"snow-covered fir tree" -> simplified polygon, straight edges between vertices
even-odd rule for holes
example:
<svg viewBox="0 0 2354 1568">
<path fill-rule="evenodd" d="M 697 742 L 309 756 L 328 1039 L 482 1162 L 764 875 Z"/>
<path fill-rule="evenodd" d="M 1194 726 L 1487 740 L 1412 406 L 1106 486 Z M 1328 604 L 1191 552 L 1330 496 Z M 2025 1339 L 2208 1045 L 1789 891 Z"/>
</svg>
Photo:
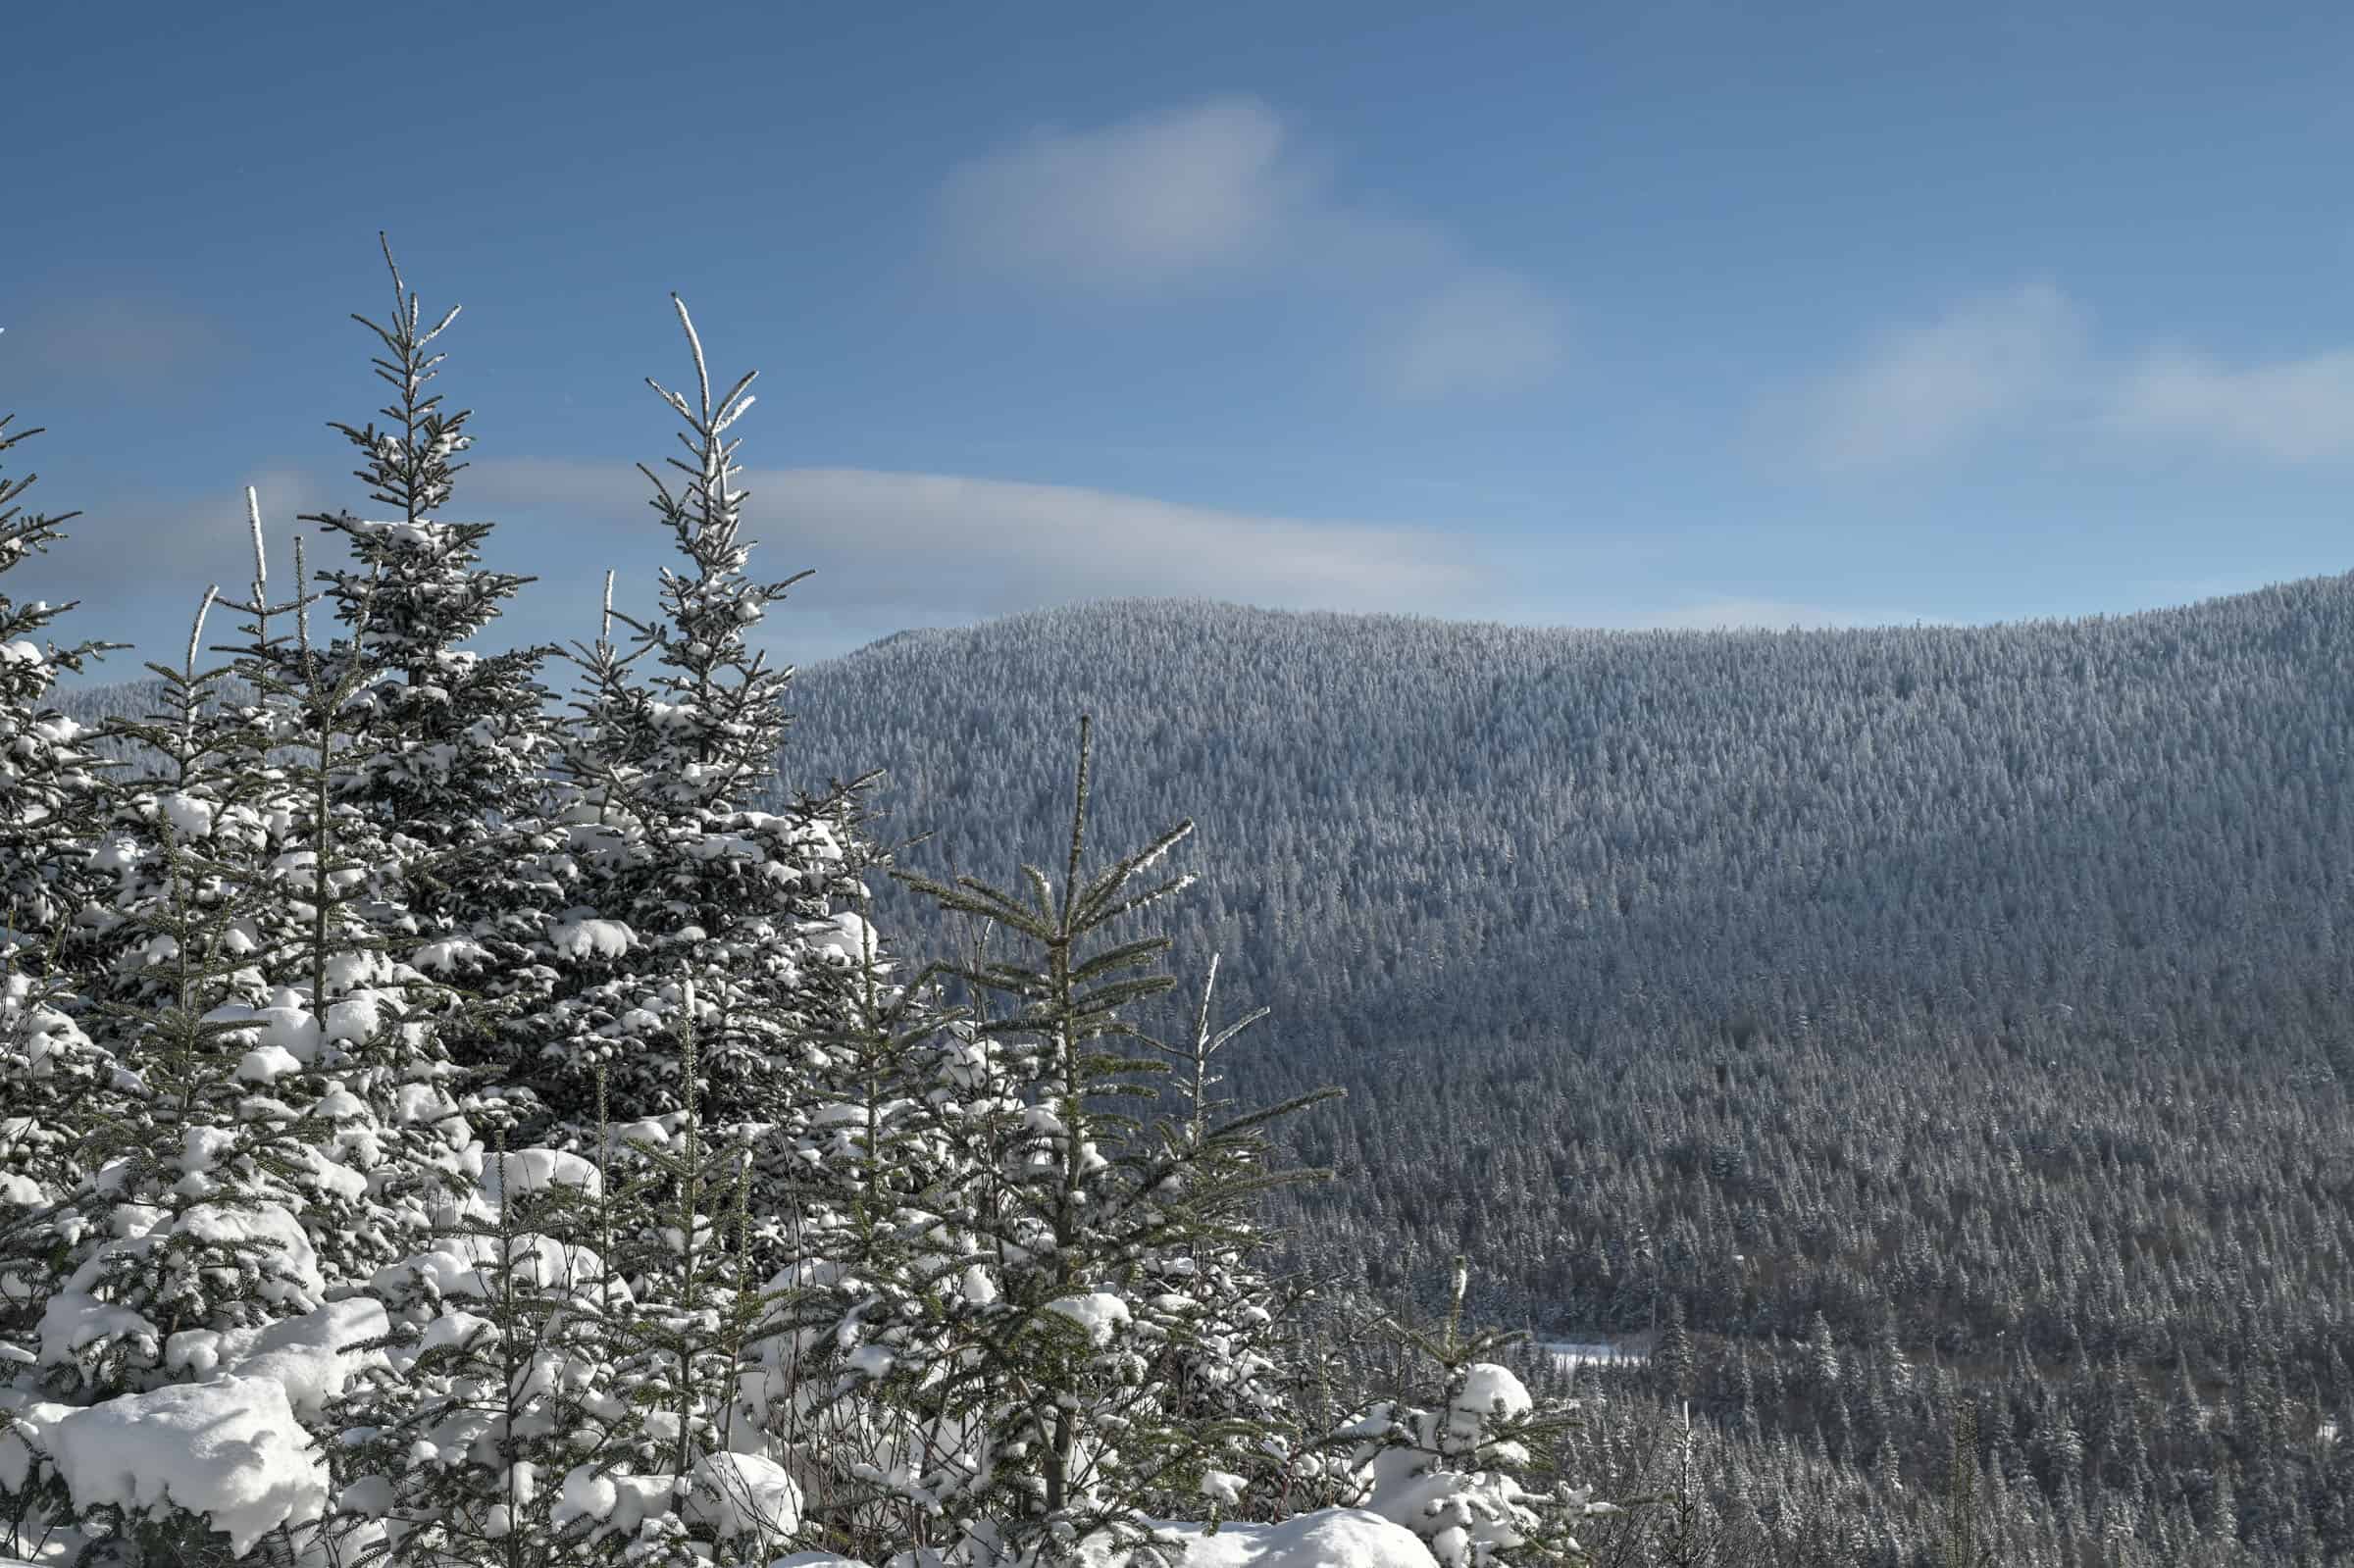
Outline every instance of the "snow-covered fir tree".
<svg viewBox="0 0 2354 1568">
<path fill-rule="evenodd" d="M 766 1436 L 743 1399 L 743 1384 L 767 1329 L 750 1232 L 751 1147 L 741 1134 L 715 1136 L 701 1116 L 696 1021 L 704 1015 L 690 982 L 679 1016 L 682 1109 L 614 1130 L 600 1140 L 614 1166 L 628 1173 L 631 1218 L 608 1240 L 609 1265 L 634 1285 L 635 1297 L 618 1375 L 644 1434 L 633 1460 L 643 1475 L 668 1477 L 681 1516 L 662 1548 L 689 1561 L 707 1554 L 729 1563 L 753 1544 L 774 1547 L 799 1526 L 799 1488 L 766 1450 Z"/>
<path fill-rule="evenodd" d="M 199 668 L 205 626 L 219 595 L 207 590 L 179 669 L 155 664 L 168 711 L 114 727 L 152 766 L 118 784 L 115 813 L 92 863 L 113 873 L 115 886 L 85 912 L 80 946 L 94 1041 L 114 1069 L 108 1091 L 83 1103 L 88 1170 L 73 1190 L 18 1228 L 48 1243 L 55 1278 L 26 1360 L 50 1416 L 195 1383 L 236 1382 L 228 1369 L 354 1325 L 334 1303 L 374 1270 L 411 1250 L 467 1189 L 471 1137 L 444 1086 L 451 1071 L 410 1010 L 423 979 L 384 951 L 386 836 L 333 788 L 351 754 L 346 717 L 364 667 L 311 643 L 308 597 L 271 601 L 258 500 L 250 494 L 256 571 L 230 664 Z M 188 1551 L 185 1499 L 136 1495 L 79 1521 L 125 1549 Z M 292 1420 L 315 1419 L 333 1371 L 278 1399 Z M 60 1477 L 42 1469 L 27 1484 L 56 1486 Z"/>
<path fill-rule="evenodd" d="M 1205 1411 L 1197 1371 L 1224 1325 L 1201 1298 L 1171 1288 L 1191 1278 L 1198 1256 L 1248 1246 L 1247 1199 L 1274 1180 L 1259 1164 L 1258 1128 L 1321 1096 L 1313 1095 L 1226 1120 L 1179 1118 L 1158 1128 L 1118 1108 L 1123 1101 L 1150 1109 L 1166 1067 L 1131 1011 L 1176 983 L 1149 968 L 1168 944 L 1165 936 L 1113 937 L 1117 923 L 1189 886 L 1187 875 L 1151 882 L 1151 872 L 1192 830 L 1188 821 L 1091 875 L 1086 868 L 1091 724 L 1083 717 L 1069 838 L 1058 882 L 1025 865 L 1023 895 L 964 876 L 953 886 L 905 876 L 908 885 L 1019 945 L 950 971 L 979 996 L 1006 998 L 1007 1015 L 984 1020 L 943 1059 L 933 1105 L 967 1169 L 944 1196 L 937 1229 L 964 1253 L 959 1307 L 940 1322 L 954 1372 L 908 1389 L 921 1429 L 956 1435 L 902 1481 L 955 1528 L 947 1549 L 973 1565 L 1065 1560 L 1083 1540 L 1110 1537 L 1151 1554 L 1148 1504 L 1180 1495 L 1232 1506 L 1280 1429 L 1247 1396 Z"/>
<path fill-rule="evenodd" d="M 964 1448 L 971 1431 L 941 1395 L 941 1384 L 956 1373 L 957 1321 L 988 1309 L 968 1241 L 947 1225 L 973 1165 L 954 1124 L 975 1102 L 954 1085 L 954 1066 L 969 1062 L 976 1047 L 970 1018 L 945 1004 L 929 972 L 898 983 L 871 926 L 860 924 L 856 979 L 847 1015 L 809 1052 L 795 1156 L 776 1186 L 788 1231 L 779 1239 L 792 1261 L 768 1282 L 753 1374 L 745 1380 L 749 1417 L 772 1437 L 803 1492 L 803 1518 L 814 1541 L 852 1557 L 877 1558 L 905 1547 L 954 1543 L 957 1512 L 934 1493 L 944 1456 Z"/>
<path fill-rule="evenodd" d="M 127 781 L 101 859 L 121 880 L 102 923 L 112 958 L 86 976 L 95 1037 L 121 1071 L 117 1090 L 89 1103 L 90 1174 L 49 1219 L 71 1264 L 43 1315 L 39 1360 L 45 1385 L 63 1395 L 136 1390 L 182 1372 L 172 1360 L 199 1343 L 182 1336 L 249 1328 L 317 1303 L 326 1286 L 298 1216 L 311 1193 L 341 1184 L 297 1133 L 301 1115 L 277 1092 L 278 1081 L 307 1066 L 278 1041 L 257 1038 L 253 1019 L 272 997 L 266 967 L 290 960 L 298 918 L 281 892 L 273 818 L 284 805 L 263 733 L 213 699 L 229 668 L 198 666 L 203 629 L 217 599 L 208 589 L 180 669 L 154 664 L 172 710 L 148 722 L 120 725 L 161 760 L 151 776 Z"/>
<path fill-rule="evenodd" d="M 265 986 L 255 962 L 289 923 L 281 917 L 270 822 L 276 780 L 253 729 L 210 700 L 227 668 L 198 669 L 204 622 L 216 595 L 207 590 L 180 669 L 156 664 L 173 711 L 132 730 L 161 761 L 155 776 L 128 786 L 102 861 L 120 869 L 122 887 L 105 928 L 116 959 L 87 978 L 96 1038 L 114 1069 L 107 1089 L 82 1105 L 84 1174 L 72 1190 L 27 1218 L 8 1239 L 22 1261 L 28 1241 L 51 1274 L 31 1341 L 13 1347 L 22 1369 L 11 1398 L 12 1437 L 29 1456 L 5 1479 L 21 1527 L 71 1518 L 77 1532 L 125 1549 L 197 1551 L 220 1522 L 189 1513 L 186 1497 L 111 1497 L 80 1492 L 54 1463 L 78 1413 L 204 1378 L 274 1329 L 322 1307 L 329 1285 L 301 1216 L 357 1199 L 361 1181 L 326 1154 L 320 1132 L 279 1089 L 303 1065 L 278 1041 L 256 1041 L 254 1022 Z"/>
<path fill-rule="evenodd" d="M 540 1073 L 552 1099 L 578 1125 L 591 1074 L 603 1067 L 616 1116 L 625 1119 L 677 1108 L 681 1088 L 674 1023 L 686 978 L 697 986 L 701 1102 L 712 1125 L 780 1124 L 792 1104 L 802 1040 L 840 1011 L 849 966 L 833 921 L 835 898 L 856 894 L 863 858 L 848 787 L 765 810 L 760 803 L 774 794 L 791 667 L 772 667 L 751 638 L 793 579 L 764 582 L 750 575 L 733 426 L 751 405 L 749 373 L 714 403 L 702 346 L 684 304 L 673 297 L 697 377 L 695 402 L 647 380 L 689 428 L 678 435 L 691 460 L 668 459 L 687 481 L 677 493 L 650 468 L 654 510 L 687 568 L 661 571 L 658 616 L 640 620 L 609 606 L 596 642 L 574 647 L 580 686 L 563 758 L 563 907 L 540 940 L 560 978 L 555 998 L 521 1026 L 537 1038 Z"/>
<path fill-rule="evenodd" d="M 58 619 L 77 607 L 0 592 L 0 719 L 10 743 L 0 754 L 0 908 L 7 911 L 7 938 L 33 962 L 43 946 L 53 944 L 86 898 L 89 837 L 98 790 L 96 764 L 83 727 L 60 711 L 52 699 L 60 673 L 81 673 L 108 645 L 96 640 L 62 645 L 47 635 Z M 19 478 L 0 474 L 0 573 L 13 571 L 62 537 L 64 525 L 80 514 L 26 511 L 23 498 L 38 478 L 30 472 Z M 0 416 L 0 455 L 42 431 L 37 428 L 10 432 L 11 415 Z"/>
<path fill-rule="evenodd" d="M 611 1562 L 644 1566 L 767 1563 L 800 1528 L 800 1488 L 766 1446 L 741 1396 L 764 1304 L 744 1266 L 744 1149 L 705 1142 L 689 1075 L 682 1110 L 615 1128 L 599 1118 L 590 1155 L 541 1148 L 495 1152 L 485 1164 L 481 1198 L 427 1250 L 378 1273 L 369 1287 L 394 1328 L 371 1346 L 386 1359 L 339 1404 L 338 1509 L 329 1531 L 351 1560 L 441 1565 L 452 1560 L 526 1568 Z M 733 1235 L 703 1212 L 706 1205 L 726 1212 Z"/>
<path fill-rule="evenodd" d="M 1312 1292 L 1304 1279 L 1272 1280 L 1264 1272 L 1257 1198 L 1272 1187 L 1329 1177 L 1329 1171 L 1278 1170 L 1263 1129 L 1274 1118 L 1340 1095 L 1336 1088 L 1303 1096 L 1269 1113 L 1238 1113 L 1237 1102 L 1219 1092 L 1225 1076 L 1216 1058 L 1246 1030 L 1272 1013 L 1263 1006 L 1219 1029 L 1212 1022 L 1219 958 L 1211 956 L 1192 1036 L 1162 1047 L 1172 1067 L 1171 1090 L 1161 1096 L 1177 1110 L 1154 1128 L 1174 1147 L 1199 1157 L 1203 1168 L 1185 1178 L 1203 1201 L 1183 1243 L 1150 1253 L 1146 1270 L 1164 1295 L 1186 1301 L 1187 1331 L 1166 1340 L 1153 1374 L 1167 1381 L 1172 1417 L 1229 1433 L 1220 1463 L 1231 1467 L 1206 1476 L 1193 1496 L 1170 1492 L 1153 1500 L 1152 1511 L 1165 1518 L 1206 1508 L 1215 1516 L 1266 1519 L 1301 1509 L 1305 1498 L 1328 1495 L 1339 1478 L 1329 1455 L 1316 1451 L 1302 1422 L 1305 1382 L 1324 1372 L 1302 1334 L 1301 1318 Z"/>
<path fill-rule="evenodd" d="M 1582 1553 L 1575 1533 L 1584 1519 L 1613 1510 L 1554 1473 L 1559 1438 L 1578 1418 L 1574 1402 L 1536 1400 L 1503 1356 L 1523 1336 L 1502 1332 L 1464 1333 L 1461 1319 L 1469 1277 L 1467 1262 L 1455 1259 L 1447 1316 L 1434 1334 L 1391 1322 L 1389 1331 L 1421 1361 L 1426 1377 L 1414 1395 L 1381 1401 L 1334 1438 L 1349 1448 L 1358 1479 L 1357 1504 L 1416 1533 L 1443 1568 L 1575 1561 Z"/>
<path fill-rule="evenodd" d="M 355 316 L 383 345 L 374 372 L 393 388 L 384 428 L 333 423 L 362 458 L 355 476 L 390 517 L 366 520 L 347 511 L 307 516 L 346 541 L 352 565 L 321 574 L 336 620 L 368 673 L 347 699 L 357 747 L 335 780 L 336 800 L 357 806 L 391 838 L 401 871 L 398 937 L 402 951 L 426 972 L 513 1006 L 546 994 L 555 978 L 534 945 L 549 924 L 546 896 L 554 885 L 540 822 L 556 730 L 537 672 L 553 647 L 486 652 L 470 647 L 532 579 L 482 567 L 481 552 L 494 525 L 445 517 L 467 448 L 469 411 L 443 412 L 439 393 L 428 390 L 445 357 L 433 346 L 460 313 L 455 306 L 429 328 L 380 233 L 394 292 L 393 311 L 384 324 Z M 502 1064 L 493 1014 L 477 1008 L 438 1021 L 443 1047 L 464 1066 Z"/>
<path fill-rule="evenodd" d="M 68 1192 L 82 1169 L 77 1130 L 87 1123 L 79 1107 L 113 1076 L 72 1014 L 79 1007 L 73 975 L 75 921 L 93 894 L 100 873 L 90 862 L 102 802 L 100 778 L 82 726 L 57 709 L 52 699 L 60 672 L 79 673 L 104 647 L 95 641 L 62 646 L 46 635 L 60 616 L 73 608 L 0 592 L 0 906 L 8 913 L 0 937 L 0 1081 L 9 1087 L 0 1114 L 0 1237 L 18 1220 Z M 62 537 L 63 526 L 77 515 L 26 511 L 23 498 L 38 476 L 0 477 L 0 572 L 13 571 Z M 34 1308 L 41 1285 L 31 1277 L 0 1280 L 0 1330 Z M 11 416 L 0 416 L 0 456 L 40 431 L 36 429 L 10 432 Z"/>
<path fill-rule="evenodd" d="M 295 539 L 295 593 L 283 606 L 271 604 L 259 500 L 249 491 L 256 567 L 251 599 L 234 607 L 247 616 L 233 668 L 253 699 L 243 712 L 266 748 L 274 793 L 268 820 L 275 849 L 269 909 L 286 927 L 256 942 L 254 972 L 269 993 L 258 1013 L 307 1072 L 287 1083 L 311 1097 L 295 1102 L 305 1115 L 334 1130 L 327 1145 L 334 1161 L 365 1184 L 351 1214 L 322 1210 L 309 1222 L 335 1282 L 357 1281 L 406 1252 L 464 1193 L 479 1151 L 452 1092 L 457 1075 L 435 1026 L 453 1012 L 448 989 L 408 961 L 414 932 L 402 901 L 415 845 L 348 796 L 343 784 L 374 751 L 360 695 L 382 672 L 361 636 L 323 643 L 312 634 L 323 595 L 303 582 L 304 543 Z"/>
<path fill-rule="evenodd" d="M 749 1258 L 783 1243 L 768 1204 L 756 1237 L 747 1188 L 749 1138 L 776 1138 L 774 1121 L 746 1122 L 744 1084 L 765 1085 L 765 1110 L 787 1109 L 798 1042 L 786 1031 L 799 979 L 788 958 L 841 971 L 841 925 L 797 918 L 825 911 L 840 855 L 821 807 L 773 816 L 740 806 L 772 769 L 783 679 L 742 643 L 761 604 L 784 587 L 744 580 L 726 427 L 747 402 L 742 384 L 714 411 L 703 380 L 699 416 L 664 392 L 703 440 L 692 474 L 717 485 L 692 507 L 659 487 L 664 520 L 698 567 L 695 579 L 665 574 L 665 606 L 691 636 L 619 618 L 637 636 L 626 653 L 606 635 L 580 650 L 588 689 L 567 747 L 569 812 L 545 865 L 568 902 L 536 936 L 554 992 L 519 1018 L 519 1035 L 574 1029 L 530 1062 L 569 1122 L 553 1129 L 629 1178 L 626 1201 L 607 1187 L 603 1212 L 645 1211 L 615 1219 L 595 1247 L 601 1299 L 627 1307 L 599 1320 L 600 1351 L 579 1357 L 583 1395 L 634 1413 L 631 1434 L 572 1501 L 608 1500 L 595 1518 L 576 1510 L 549 1541 L 587 1547 L 626 1538 L 635 1552 L 731 1551 L 735 1536 L 774 1534 L 782 1482 L 756 1450 L 764 1436 L 737 1394 L 760 1302 Z M 480 1451 L 446 1462 L 441 1491 L 484 1486 Z M 709 1040 L 736 1044 L 734 1072 L 703 1073 L 699 1062 Z M 669 727 L 708 723 L 710 734 L 671 752 Z M 507 1422 L 495 1487 L 508 1486 L 518 1432 Z M 703 1101 L 733 1092 L 727 1123 L 704 1115 Z M 671 671 L 640 684 L 630 671 L 640 658 Z M 401 1417 L 407 1428 L 446 1408 L 446 1396 Z M 547 1318 L 551 1333 L 586 1323 L 578 1311 Z M 682 306 L 680 313 L 701 378 L 701 346 Z"/>
</svg>

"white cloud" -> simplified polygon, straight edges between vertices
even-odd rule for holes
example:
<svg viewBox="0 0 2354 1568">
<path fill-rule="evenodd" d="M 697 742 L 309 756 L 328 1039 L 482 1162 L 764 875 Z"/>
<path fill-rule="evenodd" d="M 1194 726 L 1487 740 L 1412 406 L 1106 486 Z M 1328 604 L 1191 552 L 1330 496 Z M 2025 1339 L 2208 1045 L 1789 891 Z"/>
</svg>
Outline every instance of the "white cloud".
<svg viewBox="0 0 2354 1568">
<path fill-rule="evenodd" d="M 2057 288 L 2043 282 L 1960 305 L 1933 322 L 1885 331 L 1856 360 L 1821 381 L 1802 404 L 1802 447 L 1817 466 L 1830 473 L 1888 467 L 1934 458 L 1993 431 L 2024 423 L 2078 387 L 2084 351 L 2084 332 L 2078 314 Z"/>
<path fill-rule="evenodd" d="M 952 170 L 939 193 L 942 235 L 951 258 L 984 272 L 1119 299 L 1161 298 L 1206 285 L 1255 285 L 1358 314 L 1376 388 L 1408 401 L 1525 386 L 1553 371 L 1562 352 L 1560 312 L 1536 280 L 1474 257 L 1460 238 L 1437 225 L 1354 206 L 1334 191 L 1328 158 L 1310 150 L 1271 107 L 1252 97 L 1221 97 L 1091 129 L 1047 128 Z"/>
<path fill-rule="evenodd" d="M 2108 404 L 2108 422 L 2119 430 L 2156 437 L 2188 436 L 2227 449 L 2275 460 L 2301 462 L 2354 454 L 2354 350 L 2336 350 L 2304 358 L 2234 369 L 2194 353 L 2160 349 L 2145 356 L 2118 378 Z"/>
<path fill-rule="evenodd" d="M 1507 272 L 1474 272 L 1409 310 L 1372 356 L 1377 376 L 1394 396 L 1410 401 L 1428 401 L 1473 391 L 1512 389 L 1539 380 L 1556 368 L 1562 354 L 1562 326 L 1559 307 L 1523 279 Z"/>
<path fill-rule="evenodd" d="M 820 575 L 802 596 L 844 612 L 889 611 L 916 616 L 996 614 L 1112 596 L 1206 596 L 1298 607 L 1443 612 L 1476 599 L 1487 574 L 1465 557 L 1460 541 L 1431 528 L 1316 522 L 1231 512 L 1081 487 L 855 469 L 792 469 L 745 472 L 747 531 L 764 540 L 763 565 L 785 572 L 814 566 Z M 486 460 L 469 470 L 470 490 L 482 511 L 550 503 L 606 525 L 613 543 L 655 534 L 643 526 L 643 478 L 626 466 L 543 460 Z"/>
<path fill-rule="evenodd" d="M 941 193 L 943 216 L 952 241 L 967 257 L 1012 271 L 1045 271 L 1060 281 L 1122 291 L 1158 284 L 1187 274 L 1264 259 L 1313 199 L 1313 173 L 1301 163 L 1274 112 L 1253 99 L 1218 98 L 1179 111 L 1150 115 L 1088 133 L 1043 128 L 1008 149 L 969 162 L 951 173 Z"/>
</svg>

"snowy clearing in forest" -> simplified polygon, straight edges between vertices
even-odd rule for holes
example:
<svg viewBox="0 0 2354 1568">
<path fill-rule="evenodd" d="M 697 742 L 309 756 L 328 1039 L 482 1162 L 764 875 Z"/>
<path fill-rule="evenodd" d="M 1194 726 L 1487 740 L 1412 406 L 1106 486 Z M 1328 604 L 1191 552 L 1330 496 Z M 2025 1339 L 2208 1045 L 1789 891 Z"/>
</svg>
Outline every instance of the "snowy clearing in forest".
<svg viewBox="0 0 2354 1568">
<path fill-rule="evenodd" d="M 1538 1348 L 1566 1370 L 1586 1363 L 1628 1366 L 1644 1364 L 1648 1359 L 1648 1353 L 1603 1341 L 1539 1341 Z"/>
</svg>

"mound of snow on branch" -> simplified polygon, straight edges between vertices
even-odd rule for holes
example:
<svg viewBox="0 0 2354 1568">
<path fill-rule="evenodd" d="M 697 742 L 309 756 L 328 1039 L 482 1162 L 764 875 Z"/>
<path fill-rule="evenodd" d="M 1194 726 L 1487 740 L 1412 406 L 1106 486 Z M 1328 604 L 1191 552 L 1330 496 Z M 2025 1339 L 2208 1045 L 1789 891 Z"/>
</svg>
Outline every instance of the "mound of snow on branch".
<svg viewBox="0 0 2354 1568">
<path fill-rule="evenodd" d="M 800 1489 L 784 1467 L 761 1455 L 723 1452 L 706 1455 L 693 1466 L 685 1513 L 690 1523 L 706 1524 L 721 1538 L 731 1540 L 746 1535 L 782 1539 L 799 1529 L 802 1500 Z"/>
<path fill-rule="evenodd" d="M 111 1505 L 132 1513 L 171 1508 L 204 1515 L 240 1555 L 280 1525 L 303 1525 L 319 1518 L 327 1504 L 328 1475 L 318 1455 L 307 1447 L 282 1384 L 268 1378 L 229 1377 L 213 1383 L 175 1386 L 114 1398 L 62 1419 L 44 1436 L 49 1453 L 80 1512 Z"/>
<path fill-rule="evenodd" d="M 352 1379 L 364 1370 L 385 1364 L 382 1351 L 357 1355 L 351 1347 L 385 1335 L 389 1323 L 382 1304 L 362 1296 L 326 1304 L 309 1313 L 250 1331 L 187 1331 L 172 1336 L 165 1346 L 168 1369 L 192 1374 L 198 1381 L 221 1381 L 230 1377 L 268 1379 L 281 1386 L 289 1405 L 299 1419 L 313 1420 L 345 1391 Z"/>
</svg>

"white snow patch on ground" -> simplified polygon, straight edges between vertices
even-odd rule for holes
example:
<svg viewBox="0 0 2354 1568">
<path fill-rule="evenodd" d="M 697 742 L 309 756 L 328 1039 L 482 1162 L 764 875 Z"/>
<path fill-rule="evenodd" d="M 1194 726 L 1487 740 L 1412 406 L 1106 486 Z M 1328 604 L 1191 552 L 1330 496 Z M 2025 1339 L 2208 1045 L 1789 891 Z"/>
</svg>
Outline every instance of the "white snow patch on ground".
<svg viewBox="0 0 2354 1568">
<path fill-rule="evenodd" d="M 1587 1363 L 1610 1365 L 1641 1365 L 1649 1359 L 1646 1353 L 1607 1342 L 1561 1341 L 1541 1341 L 1538 1347 L 1566 1369 Z"/>
</svg>

